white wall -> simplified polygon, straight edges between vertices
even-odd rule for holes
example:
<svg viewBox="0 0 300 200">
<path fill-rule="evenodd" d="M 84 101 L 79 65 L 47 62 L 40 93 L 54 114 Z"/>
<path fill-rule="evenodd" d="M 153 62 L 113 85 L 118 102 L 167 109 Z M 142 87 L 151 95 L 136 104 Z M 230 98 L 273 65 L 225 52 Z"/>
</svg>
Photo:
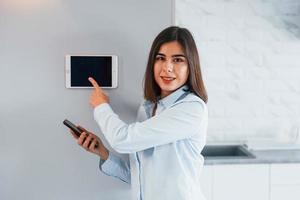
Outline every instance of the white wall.
<svg viewBox="0 0 300 200">
<path fill-rule="evenodd" d="M 65 89 L 64 58 L 65 54 L 115 54 L 119 56 L 119 88 L 112 90 L 106 90 L 110 97 L 112 107 L 125 121 L 129 122 L 135 119 L 136 111 L 142 97 L 142 80 L 151 43 L 159 31 L 172 24 L 172 1 L 155 1 L 137 0 L 119 1 L 91 0 L 87 1 L 75 0 L 0 0 L 0 158 L 0 200 L 6 200 L 25 199 L 23 200 L 94 199 L 113 200 L 130 199 L 130 190 L 129 186 L 118 180 L 103 174 L 98 170 L 99 159 L 81 149 L 72 138 L 66 127 L 62 125 L 62 121 L 67 118 L 102 136 L 96 124 L 93 120 L 92 111 L 88 101 L 91 90 L 87 89 Z"/>
<path fill-rule="evenodd" d="M 270 1 L 258 0 L 176 0 L 175 7 L 175 20 L 177 25 L 184 26 L 192 31 L 196 39 L 200 54 L 205 82 L 207 87 L 209 100 L 209 119 L 208 140 L 213 142 L 220 141 L 242 141 L 269 140 L 292 141 L 295 137 L 300 121 L 300 20 L 300 0 L 274 0 Z"/>
</svg>

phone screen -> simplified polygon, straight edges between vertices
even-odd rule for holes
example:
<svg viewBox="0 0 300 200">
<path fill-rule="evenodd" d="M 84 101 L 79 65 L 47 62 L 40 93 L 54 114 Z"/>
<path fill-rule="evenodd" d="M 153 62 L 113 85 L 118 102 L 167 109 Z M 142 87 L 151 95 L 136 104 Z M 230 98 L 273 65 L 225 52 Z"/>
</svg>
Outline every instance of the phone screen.
<svg viewBox="0 0 300 200">
<path fill-rule="evenodd" d="M 71 61 L 70 59 L 71 67 L 70 66 L 71 74 L 71 87 L 87 87 L 92 86 L 90 82 L 88 81 L 88 77 L 93 77 L 98 83 L 101 87 L 111 87 L 112 85 L 112 57 L 110 56 L 71 56 Z"/>
</svg>

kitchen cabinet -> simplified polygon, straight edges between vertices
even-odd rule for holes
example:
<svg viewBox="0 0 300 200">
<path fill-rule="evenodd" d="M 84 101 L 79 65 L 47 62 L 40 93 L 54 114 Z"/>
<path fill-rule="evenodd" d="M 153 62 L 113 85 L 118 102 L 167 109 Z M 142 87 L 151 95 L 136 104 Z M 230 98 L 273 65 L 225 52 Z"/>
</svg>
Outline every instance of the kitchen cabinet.
<svg viewBox="0 0 300 200">
<path fill-rule="evenodd" d="M 292 200 L 299 200 L 300 198 L 300 164 L 296 164 L 290 163 L 292 164 L 271 164 L 270 167 L 270 200 L 281 200 L 285 199 Z"/>
<path fill-rule="evenodd" d="M 209 166 L 204 166 L 203 169 L 201 177 L 201 189 L 203 193 L 207 200 L 212 200 L 212 183 L 213 171 L 213 167 Z"/>
<path fill-rule="evenodd" d="M 269 166 L 267 165 L 218 165 L 214 166 L 213 175 L 213 200 L 222 200 L 226 199 L 235 200 L 254 200 L 267 200 L 269 195 L 269 180 L 268 176 Z"/>
<path fill-rule="evenodd" d="M 269 164 L 231 164 L 229 165 L 205 165 L 202 175 L 202 190 L 204 194 L 208 200 L 222 200 L 226 199 L 235 200 L 254 200 L 269 200 Z"/>
</svg>

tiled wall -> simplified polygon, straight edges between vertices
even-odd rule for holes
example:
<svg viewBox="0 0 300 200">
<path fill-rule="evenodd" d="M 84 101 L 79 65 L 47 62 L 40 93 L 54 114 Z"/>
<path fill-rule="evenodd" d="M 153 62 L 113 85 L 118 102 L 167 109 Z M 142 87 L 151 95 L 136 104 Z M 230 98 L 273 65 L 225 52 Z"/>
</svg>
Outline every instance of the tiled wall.
<svg viewBox="0 0 300 200">
<path fill-rule="evenodd" d="M 175 0 L 175 21 L 176 25 L 187 27 L 194 34 L 198 47 L 205 81 L 208 92 L 209 102 L 209 119 L 208 140 L 213 142 L 220 141 L 268 140 L 291 141 L 296 137 L 300 123 L 300 0 Z"/>
</svg>

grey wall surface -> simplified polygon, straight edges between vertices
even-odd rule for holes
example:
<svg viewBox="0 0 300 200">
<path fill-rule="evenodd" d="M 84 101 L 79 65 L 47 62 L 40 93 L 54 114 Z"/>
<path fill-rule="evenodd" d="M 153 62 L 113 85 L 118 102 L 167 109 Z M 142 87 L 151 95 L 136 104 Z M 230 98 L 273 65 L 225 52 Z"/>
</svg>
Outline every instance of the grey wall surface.
<svg viewBox="0 0 300 200">
<path fill-rule="evenodd" d="M 67 118 L 81 125 L 103 137 L 93 119 L 92 110 L 89 104 L 90 89 L 65 89 L 65 83 L 64 58 L 65 54 L 115 54 L 119 56 L 119 88 L 111 90 L 106 90 L 110 97 L 111 105 L 120 118 L 127 122 L 134 122 L 137 109 L 142 98 L 142 80 L 151 43 L 159 31 L 172 24 L 172 0 L 161 1 L 157 0 L 148 1 L 132 0 L 125 1 L 109 0 L 91 0 L 87 1 L 73 0 L 45 0 L 41 1 L 31 0 L 26 1 L 6 0 L 0 0 L 0 159 L 0 200 L 29 199 L 56 199 L 94 199 L 109 200 L 130 199 L 130 186 L 118 180 L 103 174 L 98 170 L 98 157 L 87 152 L 80 148 L 62 124 L 63 119 Z"/>
</svg>

